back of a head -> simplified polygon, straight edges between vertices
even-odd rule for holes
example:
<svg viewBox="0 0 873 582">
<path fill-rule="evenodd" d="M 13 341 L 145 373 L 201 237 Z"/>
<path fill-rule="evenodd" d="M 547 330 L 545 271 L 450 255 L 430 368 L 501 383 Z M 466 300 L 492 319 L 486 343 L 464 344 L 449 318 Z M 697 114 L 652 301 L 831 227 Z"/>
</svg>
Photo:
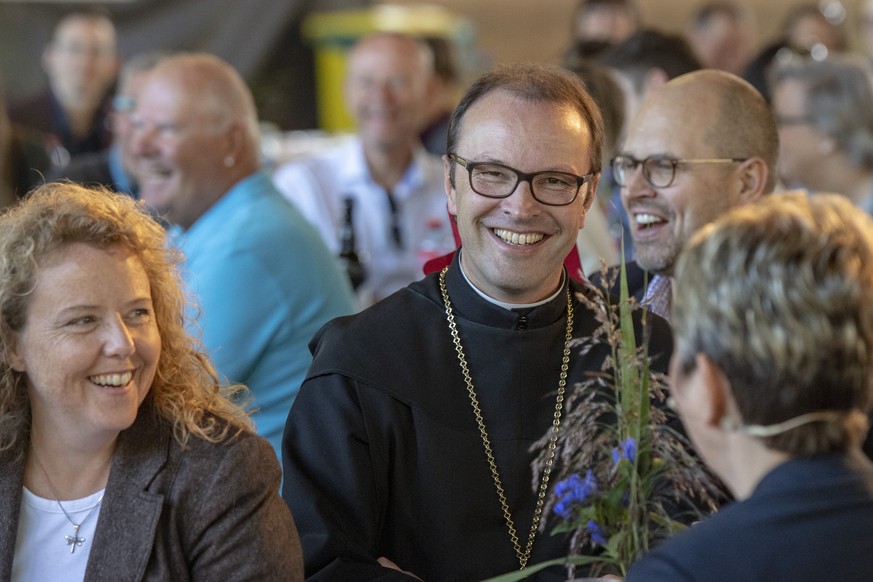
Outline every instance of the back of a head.
<svg viewBox="0 0 873 582">
<path fill-rule="evenodd" d="M 666 33 L 651 29 L 642 29 L 623 42 L 613 47 L 597 58 L 598 63 L 621 72 L 630 78 L 637 92 L 641 91 L 646 74 L 653 69 L 660 69 L 671 79 L 686 73 L 700 69 L 701 65 L 686 40 L 680 35 Z"/>
<path fill-rule="evenodd" d="M 586 89 L 584 84 L 576 74 L 560 67 L 534 64 L 512 64 L 498 67 L 479 77 L 465 92 L 453 113 L 449 125 L 447 143 L 447 152 L 454 152 L 459 141 L 465 115 L 470 106 L 489 93 L 497 91 L 508 93 L 525 102 L 546 102 L 566 105 L 576 110 L 587 123 L 591 137 L 591 172 L 599 172 L 603 165 L 604 134 L 602 117 L 598 106 Z"/>
<path fill-rule="evenodd" d="M 873 170 L 873 66 L 861 55 L 839 54 L 823 60 L 796 57 L 778 62 L 771 72 L 769 80 L 772 92 L 780 84 L 789 81 L 797 81 L 802 88 L 806 114 L 814 127 L 832 139 L 850 160 L 853 166 L 863 168 L 869 171 Z"/>
<path fill-rule="evenodd" d="M 760 157 L 768 167 L 768 177 L 763 192 L 773 192 L 776 180 L 776 166 L 779 148 L 778 130 L 771 110 L 765 99 L 753 86 L 736 75 L 720 70 L 706 69 L 679 76 L 648 97 L 643 106 L 658 115 L 658 108 L 666 107 L 676 112 L 677 119 L 682 115 L 688 124 L 700 123 L 710 128 L 704 139 L 723 156 L 741 158 Z"/>
<path fill-rule="evenodd" d="M 837 421 L 807 423 L 772 436 L 761 437 L 766 446 L 796 456 L 810 456 L 857 447 L 866 431 L 873 384 L 873 220 L 841 196 L 788 193 L 765 197 L 755 204 L 737 208 L 697 233 L 685 250 L 675 272 L 673 324 L 680 366 L 687 371 L 694 368 L 695 354 L 706 354 L 725 373 L 744 424 L 770 426 L 813 412 L 837 413 Z"/>
</svg>

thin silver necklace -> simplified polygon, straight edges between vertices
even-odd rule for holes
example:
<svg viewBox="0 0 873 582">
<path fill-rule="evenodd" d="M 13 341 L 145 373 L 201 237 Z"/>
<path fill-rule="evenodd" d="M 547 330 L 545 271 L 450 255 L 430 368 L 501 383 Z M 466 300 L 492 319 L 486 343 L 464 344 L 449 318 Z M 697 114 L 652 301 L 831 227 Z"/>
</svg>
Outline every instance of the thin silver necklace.
<svg viewBox="0 0 873 582">
<path fill-rule="evenodd" d="M 101 505 L 104 495 L 100 496 L 96 503 L 82 520 L 78 523 L 75 522 L 63 506 L 59 498 L 60 497 L 49 476 L 44 466 L 36 453 L 32 450 L 33 457 L 42 471 L 59 507 L 69 522 L 73 527 L 73 535 L 65 535 L 66 545 L 70 546 L 70 553 L 74 554 L 76 547 L 82 547 L 87 539 L 78 536 L 79 529 L 95 512 Z"/>
</svg>

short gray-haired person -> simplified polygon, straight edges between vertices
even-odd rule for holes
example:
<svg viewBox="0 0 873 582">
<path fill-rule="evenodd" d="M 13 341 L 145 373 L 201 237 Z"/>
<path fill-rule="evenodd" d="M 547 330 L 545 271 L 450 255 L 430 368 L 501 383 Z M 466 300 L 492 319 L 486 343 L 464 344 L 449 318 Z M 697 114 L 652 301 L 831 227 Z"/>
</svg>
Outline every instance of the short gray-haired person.
<svg viewBox="0 0 873 582">
<path fill-rule="evenodd" d="M 689 435 L 704 460 L 739 500 L 657 548 L 628 571 L 627 582 L 789 580 L 794 581 L 867 580 L 873 567 L 873 464 L 861 453 L 873 388 L 873 221 L 842 196 L 794 193 L 769 196 L 757 203 L 734 210 L 698 232 L 683 253 L 675 272 L 673 324 L 677 344 L 671 364 L 671 392 Z"/>
</svg>

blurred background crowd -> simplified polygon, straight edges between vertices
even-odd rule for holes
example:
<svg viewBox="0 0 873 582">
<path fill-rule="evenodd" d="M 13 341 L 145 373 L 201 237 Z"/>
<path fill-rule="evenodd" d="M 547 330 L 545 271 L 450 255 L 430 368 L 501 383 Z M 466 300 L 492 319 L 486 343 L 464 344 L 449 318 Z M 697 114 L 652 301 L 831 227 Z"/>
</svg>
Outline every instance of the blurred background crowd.
<svg viewBox="0 0 873 582">
<path fill-rule="evenodd" d="M 636 60 L 635 94 L 625 95 L 625 117 L 630 114 L 643 89 L 639 69 L 645 59 L 671 78 L 693 66 L 721 68 L 745 77 L 767 94 L 766 67 L 782 48 L 818 59 L 846 51 L 869 58 L 873 51 L 873 2 L 862 0 L 699 1 L 671 0 L 557 0 L 543 4 L 481 0 L 476 2 L 399 0 L 390 4 L 356 0 L 280 1 L 260 0 L 242 3 L 231 0 L 117 0 L 96 4 L 110 16 L 114 31 L 106 31 L 105 46 L 97 49 L 89 96 L 73 125 L 79 145 L 48 143 L 50 160 L 37 160 L 50 172 L 84 150 L 100 150 L 109 146 L 109 132 L 89 133 L 88 122 L 114 130 L 113 121 L 104 119 L 111 109 L 124 106 L 123 98 L 112 104 L 107 97 L 119 87 L 120 66 L 135 56 L 156 51 L 205 51 L 221 57 L 239 71 L 252 90 L 264 131 L 264 154 L 282 158 L 294 153 L 298 142 L 278 139 L 291 130 L 353 131 L 355 123 L 340 97 L 345 55 L 357 39 L 375 29 L 393 29 L 428 37 L 436 56 L 434 71 L 443 88 L 434 83 L 431 120 L 444 116 L 465 84 L 494 64 L 525 61 L 559 63 L 578 69 L 599 60 L 620 69 L 622 60 Z M 75 57 L 52 39 L 58 18 L 71 9 L 93 6 L 95 2 L 0 2 L 0 85 L 14 125 L 46 130 L 35 118 L 46 118 L 46 87 L 62 93 L 61 83 L 75 83 Z M 640 31 L 676 35 L 693 51 L 696 63 L 682 62 L 684 49 L 657 38 L 644 39 L 621 55 L 605 55 L 605 49 Z M 25 151 L 16 155 L 40 158 L 38 149 L 26 149 L 41 137 L 26 130 Z M 627 90 L 628 71 L 618 77 Z M 30 186 L 38 178 L 18 176 Z M 4 170 L 7 183 L 12 170 Z"/>
</svg>

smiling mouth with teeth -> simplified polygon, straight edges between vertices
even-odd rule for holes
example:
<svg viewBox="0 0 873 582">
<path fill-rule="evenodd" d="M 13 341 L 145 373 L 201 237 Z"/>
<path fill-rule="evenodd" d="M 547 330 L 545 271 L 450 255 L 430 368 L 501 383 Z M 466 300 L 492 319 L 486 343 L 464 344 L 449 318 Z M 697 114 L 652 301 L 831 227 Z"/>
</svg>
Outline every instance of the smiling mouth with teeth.
<svg viewBox="0 0 873 582">
<path fill-rule="evenodd" d="M 518 233 L 503 229 L 493 229 L 494 234 L 500 238 L 506 243 L 514 245 L 529 245 L 537 243 L 545 237 L 542 233 Z"/>
<path fill-rule="evenodd" d="M 103 374 L 90 377 L 91 382 L 98 385 L 106 387 L 122 387 L 128 384 L 131 380 L 133 375 L 131 371 L 119 374 Z"/>
<path fill-rule="evenodd" d="M 649 228 L 656 224 L 666 222 L 666 221 L 659 217 L 651 214 L 638 214 L 634 216 L 634 218 L 636 223 L 639 227 L 644 229 Z"/>
</svg>

